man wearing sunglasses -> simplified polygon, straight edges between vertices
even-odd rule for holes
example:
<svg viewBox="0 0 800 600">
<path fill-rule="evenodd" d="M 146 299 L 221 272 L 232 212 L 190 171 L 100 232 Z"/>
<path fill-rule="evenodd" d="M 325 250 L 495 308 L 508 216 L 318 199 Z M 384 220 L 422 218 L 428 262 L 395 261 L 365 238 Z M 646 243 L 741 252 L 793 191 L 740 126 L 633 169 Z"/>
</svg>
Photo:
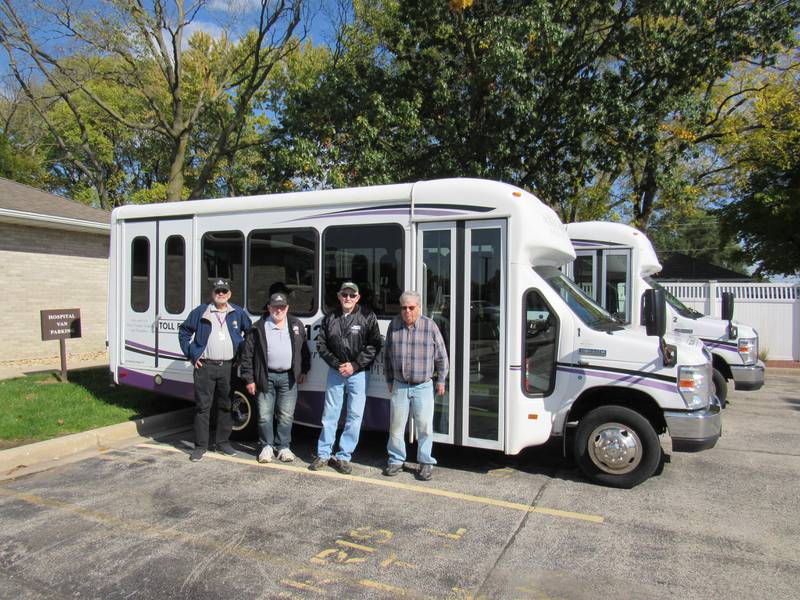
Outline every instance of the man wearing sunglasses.
<svg viewBox="0 0 800 600">
<path fill-rule="evenodd" d="M 231 294 L 230 282 L 225 279 L 216 279 L 213 283 L 211 302 L 202 304 L 195 308 L 180 326 L 178 334 L 181 349 L 194 368 L 193 376 L 196 411 L 194 422 L 195 436 L 195 447 L 189 459 L 194 462 L 201 461 L 209 446 L 209 424 L 212 405 L 216 400 L 217 414 L 215 440 L 217 450 L 227 455 L 236 455 L 235 449 L 228 443 L 232 428 L 230 386 L 234 359 L 247 331 L 251 328 L 251 320 L 242 308 L 230 302 Z"/>
<path fill-rule="evenodd" d="M 387 447 L 389 458 L 383 475 L 394 476 L 402 471 L 406 455 L 404 433 L 410 411 L 413 415 L 418 440 L 417 455 L 418 469 L 416 477 L 426 482 L 432 478 L 433 465 L 437 463 L 432 456 L 434 401 L 434 376 L 436 395 L 443 396 L 449 367 L 445 344 L 439 329 L 433 320 L 421 314 L 421 299 L 418 291 L 406 290 L 400 297 L 401 313 L 392 320 L 387 331 L 384 353 L 385 378 L 392 396 L 390 403 L 390 429 Z"/>
<path fill-rule="evenodd" d="M 344 282 L 338 292 L 339 308 L 325 316 L 320 328 L 316 346 L 319 354 L 329 366 L 322 420 L 322 431 L 318 442 L 317 455 L 308 468 L 314 472 L 328 464 L 341 473 L 348 474 L 352 472 L 351 457 L 358 443 L 362 419 L 366 402 L 369 369 L 380 350 L 381 340 L 377 319 L 373 313 L 357 305 L 360 298 L 358 286 L 352 282 Z M 346 394 L 347 406 L 345 426 L 340 438 L 336 455 L 332 456 L 338 423 Z"/>
<path fill-rule="evenodd" d="M 288 295 L 282 291 L 271 294 L 267 307 L 268 313 L 256 323 L 243 344 L 240 363 L 240 377 L 246 383 L 247 391 L 254 397 L 258 391 L 257 399 L 259 416 L 258 425 L 260 451 L 257 460 L 262 463 L 270 463 L 275 457 L 282 462 L 291 462 L 296 458 L 290 448 L 291 434 L 299 384 L 303 383 L 310 368 L 310 354 L 306 341 L 306 331 L 302 322 L 289 314 Z M 277 420 L 277 428 L 272 422 Z"/>
</svg>

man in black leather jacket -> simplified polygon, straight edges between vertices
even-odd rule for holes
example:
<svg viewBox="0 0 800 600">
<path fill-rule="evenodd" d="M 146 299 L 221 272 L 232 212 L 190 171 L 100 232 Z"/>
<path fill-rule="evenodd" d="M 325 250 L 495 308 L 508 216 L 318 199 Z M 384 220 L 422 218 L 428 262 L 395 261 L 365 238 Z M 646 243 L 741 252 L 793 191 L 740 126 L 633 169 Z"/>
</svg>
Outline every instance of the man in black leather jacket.
<svg viewBox="0 0 800 600">
<path fill-rule="evenodd" d="M 339 472 L 347 474 L 352 472 L 350 461 L 358 442 L 367 393 L 369 369 L 380 351 L 381 339 L 377 319 L 372 312 L 358 305 L 359 289 L 355 283 L 347 282 L 340 287 L 338 297 L 341 307 L 323 318 L 317 341 L 317 351 L 329 366 L 322 422 L 322 430 L 318 443 L 317 456 L 309 466 L 310 470 L 318 470 L 329 464 Z M 338 452 L 332 456 L 338 422 L 344 401 L 347 394 L 347 412 L 345 425 L 339 441 Z"/>
</svg>

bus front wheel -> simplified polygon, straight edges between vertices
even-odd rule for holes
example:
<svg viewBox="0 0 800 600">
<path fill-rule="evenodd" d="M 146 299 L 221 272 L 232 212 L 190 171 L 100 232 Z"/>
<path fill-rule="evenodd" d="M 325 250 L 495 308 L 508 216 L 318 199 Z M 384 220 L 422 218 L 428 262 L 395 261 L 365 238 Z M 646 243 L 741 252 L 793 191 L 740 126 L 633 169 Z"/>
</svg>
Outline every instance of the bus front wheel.
<svg viewBox="0 0 800 600">
<path fill-rule="evenodd" d="M 712 379 L 715 393 L 719 401 L 722 408 L 726 408 L 727 400 L 726 402 L 728 388 L 726 379 L 725 378 L 720 371 L 715 368 L 713 368 Z"/>
<path fill-rule="evenodd" d="M 621 488 L 632 488 L 650 477 L 659 467 L 662 457 L 662 451 L 657 433 L 650 422 L 642 415 L 628 408 L 620 406 L 602 406 L 589 412 L 580 420 L 575 437 L 574 455 L 579 467 L 591 479 L 604 485 Z"/>
</svg>

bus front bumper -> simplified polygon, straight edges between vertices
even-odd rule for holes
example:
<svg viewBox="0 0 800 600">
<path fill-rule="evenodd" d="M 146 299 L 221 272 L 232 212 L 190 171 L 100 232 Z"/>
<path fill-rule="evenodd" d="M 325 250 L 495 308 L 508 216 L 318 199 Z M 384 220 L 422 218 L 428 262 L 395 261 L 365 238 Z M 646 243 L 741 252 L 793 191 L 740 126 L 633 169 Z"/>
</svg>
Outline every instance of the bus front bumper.
<svg viewBox="0 0 800 600">
<path fill-rule="evenodd" d="M 722 430 L 719 400 L 714 396 L 708 408 L 697 411 L 665 411 L 664 416 L 672 441 L 672 448 L 674 452 L 696 452 L 712 448 L 721 436 Z"/>
<path fill-rule="evenodd" d="M 735 384 L 735 389 L 750 391 L 759 389 L 764 385 L 765 371 L 765 367 L 763 362 L 759 361 L 756 365 L 745 366 L 743 365 L 730 367 Z"/>
</svg>

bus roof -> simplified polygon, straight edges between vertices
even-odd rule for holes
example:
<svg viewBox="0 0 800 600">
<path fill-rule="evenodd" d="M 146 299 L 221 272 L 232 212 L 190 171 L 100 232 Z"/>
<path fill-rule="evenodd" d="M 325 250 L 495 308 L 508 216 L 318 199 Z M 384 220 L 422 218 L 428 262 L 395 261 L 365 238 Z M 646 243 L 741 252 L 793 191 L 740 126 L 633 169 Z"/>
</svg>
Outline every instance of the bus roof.
<svg viewBox="0 0 800 600">
<path fill-rule="evenodd" d="M 645 234 L 630 226 L 620 223 L 597 221 L 571 223 L 567 225 L 567 232 L 576 250 L 621 247 L 632 247 L 638 254 L 640 274 L 644 276 L 659 272 L 662 268 L 652 244 Z"/>
</svg>

